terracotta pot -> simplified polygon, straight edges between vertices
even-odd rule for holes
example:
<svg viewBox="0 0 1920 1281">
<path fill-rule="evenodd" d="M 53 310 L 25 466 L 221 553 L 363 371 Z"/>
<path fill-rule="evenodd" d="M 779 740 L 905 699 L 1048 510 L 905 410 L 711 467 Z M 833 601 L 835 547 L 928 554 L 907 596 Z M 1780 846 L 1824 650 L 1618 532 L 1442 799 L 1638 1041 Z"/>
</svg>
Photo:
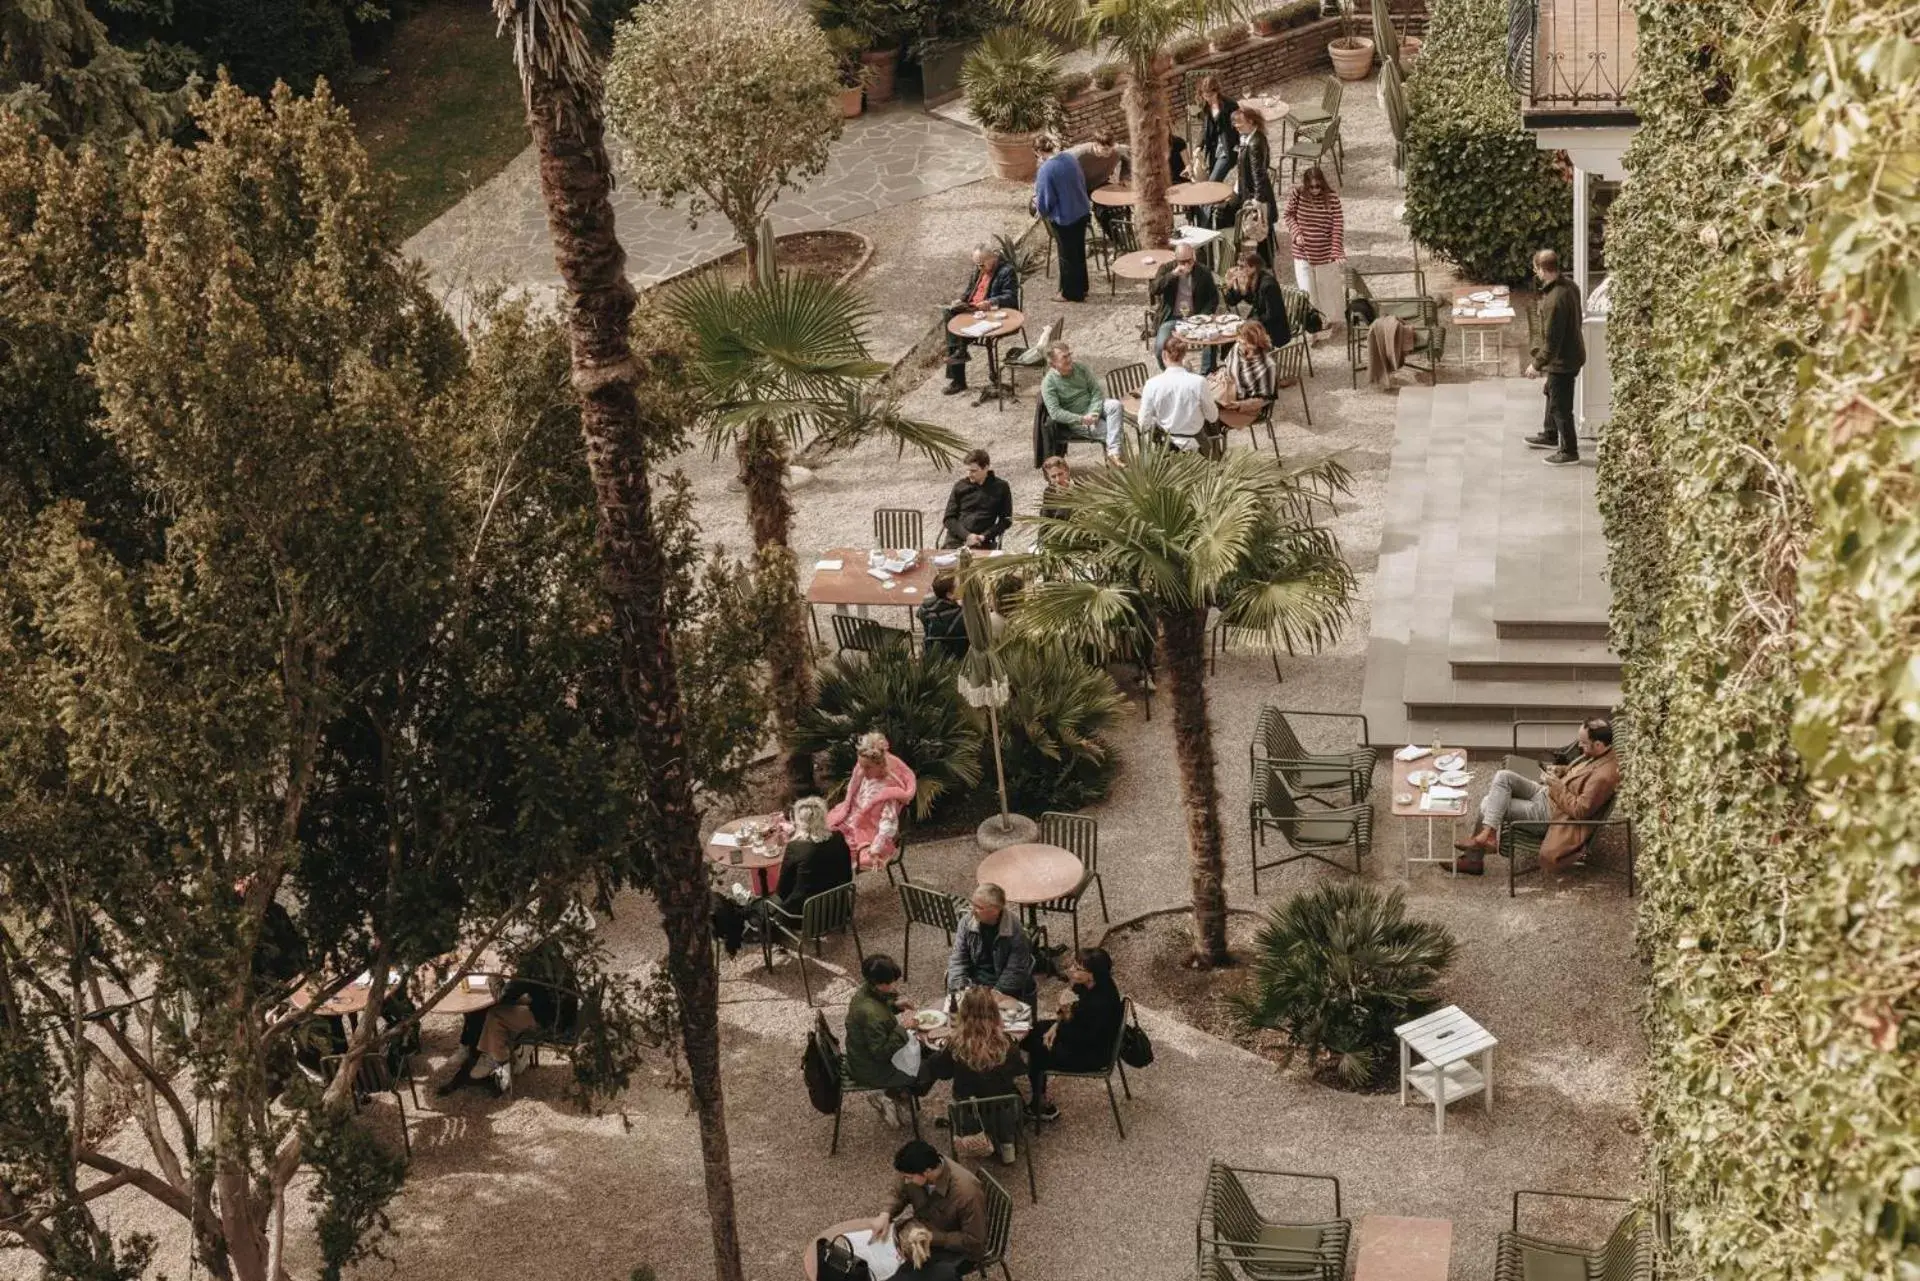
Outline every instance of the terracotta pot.
<svg viewBox="0 0 1920 1281">
<path fill-rule="evenodd" d="M 1033 150 L 1034 133 L 1003 134 L 987 131 L 986 138 L 991 162 L 996 178 L 1017 181 L 1032 181 L 1037 168 L 1037 158 Z"/>
<path fill-rule="evenodd" d="M 1403 35 L 1400 39 L 1400 49 L 1398 61 L 1403 72 L 1410 69 L 1417 59 L 1423 44 L 1422 37 Z"/>
<path fill-rule="evenodd" d="M 1354 37 L 1350 43 L 1338 39 L 1327 46 L 1336 75 L 1344 81 L 1363 81 L 1372 69 L 1375 44 L 1370 38 Z"/>
<path fill-rule="evenodd" d="M 864 91 L 858 86 L 844 87 L 840 90 L 840 105 L 843 117 L 850 119 L 862 115 Z"/>
<path fill-rule="evenodd" d="M 866 93 L 868 101 L 876 105 L 892 101 L 895 94 L 895 82 L 899 53 L 898 49 L 867 51 L 861 55 L 861 62 L 869 71 L 869 79 Z"/>
</svg>

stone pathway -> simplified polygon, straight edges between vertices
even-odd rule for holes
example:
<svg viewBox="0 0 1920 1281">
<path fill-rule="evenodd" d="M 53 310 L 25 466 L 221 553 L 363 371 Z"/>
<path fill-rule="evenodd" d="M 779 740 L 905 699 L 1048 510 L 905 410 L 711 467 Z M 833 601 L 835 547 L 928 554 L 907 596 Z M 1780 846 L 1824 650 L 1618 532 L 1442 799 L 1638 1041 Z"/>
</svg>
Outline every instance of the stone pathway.
<svg viewBox="0 0 1920 1281">
<path fill-rule="evenodd" d="M 774 207 L 774 221 L 779 232 L 825 229 L 978 180 L 988 172 L 986 151 L 977 134 L 927 116 L 914 105 L 897 103 L 849 122 L 824 171 L 802 191 L 790 192 Z M 534 154 L 530 147 L 495 177 L 406 242 L 405 252 L 424 261 L 439 286 L 450 292 L 490 283 L 540 287 L 559 283 L 540 195 Z M 629 272 L 638 283 L 652 283 L 722 254 L 735 246 L 731 228 L 715 214 L 702 219 L 698 230 L 689 229 L 683 207 L 665 208 L 621 183 L 613 194 L 620 235 L 629 255 Z"/>
</svg>

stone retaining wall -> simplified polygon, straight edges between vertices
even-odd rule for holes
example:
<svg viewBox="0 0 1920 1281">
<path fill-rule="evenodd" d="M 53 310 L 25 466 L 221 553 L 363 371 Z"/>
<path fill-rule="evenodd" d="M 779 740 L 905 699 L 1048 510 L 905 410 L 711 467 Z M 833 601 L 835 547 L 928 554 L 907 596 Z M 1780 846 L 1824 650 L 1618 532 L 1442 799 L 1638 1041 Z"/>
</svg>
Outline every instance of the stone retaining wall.
<svg viewBox="0 0 1920 1281">
<path fill-rule="evenodd" d="M 1340 19 L 1326 18 L 1267 37 L 1254 35 L 1246 42 L 1226 52 L 1209 52 L 1166 72 L 1176 129 L 1188 110 L 1187 87 L 1198 72 L 1217 73 L 1230 97 L 1246 96 L 1296 77 L 1333 72 L 1326 46 L 1340 35 Z M 1082 141 L 1101 125 L 1111 129 L 1118 140 L 1126 140 L 1127 126 L 1119 86 L 1109 90 L 1089 90 L 1063 108 L 1060 133 L 1070 143 Z M 1428 20 L 1423 3 L 1417 12 L 1405 12 L 1395 4 L 1395 24 L 1402 34 L 1424 36 Z M 1357 33 L 1371 37 L 1371 27 L 1363 12 L 1355 24 Z"/>
</svg>

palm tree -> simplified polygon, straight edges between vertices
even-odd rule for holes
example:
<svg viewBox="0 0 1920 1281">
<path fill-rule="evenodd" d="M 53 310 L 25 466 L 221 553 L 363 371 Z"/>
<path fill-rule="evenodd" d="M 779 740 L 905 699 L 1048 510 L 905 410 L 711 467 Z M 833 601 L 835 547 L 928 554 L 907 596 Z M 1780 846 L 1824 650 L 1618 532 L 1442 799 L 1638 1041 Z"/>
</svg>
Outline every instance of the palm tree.
<svg viewBox="0 0 1920 1281">
<path fill-rule="evenodd" d="M 1217 24 L 1244 18 L 1252 5 L 1245 0 L 1001 0 L 1001 4 L 1035 27 L 1088 47 L 1103 44 L 1127 66 L 1122 102 L 1127 117 L 1135 196 L 1135 217 L 1143 248 L 1169 245 L 1173 218 L 1167 201 L 1169 140 L 1171 128 L 1171 92 L 1161 51 L 1184 31 L 1204 31 Z"/>
<path fill-rule="evenodd" d="M 613 176 L 605 141 L 600 79 L 605 50 L 593 36 L 590 0 L 493 0 L 501 30 L 512 36 L 557 264 L 569 297 L 565 311 L 574 388 L 581 401 L 583 437 L 596 498 L 597 534 L 627 691 L 635 704 L 639 745 L 652 773 L 648 790 L 656 892 L 669 945 L 667 966 L 677 999 L 681 1033 L 699 1125 L 718 1281 L 743 1281 L 720 1075 L 717 1000 L 705 862 L 688 760 L 671 622 L 665 607 L 667 572 L 654 522 L 647 466 L 650 443 L 673 439 L 677 431 L 679 373 L 671 351 L 650 349 L 637 359 L 630 332 L 636 294 L 627 278 L 610 197 Z"/>
<path fill-rule="evenodd" d="M 960 437 L 943 427 L 903 416 L 877 382 L 888 366 L 871 358 L 864 335 L 872 313 L 862 293 L 843 283 L 802 275 L 782 276 L 769 267 L 771 236 L 763 222 L 761 270 L 746 285 L 731 285 L 718 272 L 700 275 L 673 292 L 667 308 L 693 338 L 692 375 L 715 456 L 730 444 L 738 460 L 753 537 L 758 548 L 789 548 L 793 510 L 788 488 L 789 460 L 796 449 L 815 442 L 838 446 L 873 436 L 894 440 L 902 454 L 911 447 L 936 465 L 947 466 L 966 446 Z M 812 680 L 806 610 L 796 577 L 782 629 L 788 640 L 769 655 L 781 740 L 787 742 L 811 696 Z"/>
<path fill-rule="evenodd" d="M 1354 579 L 1330 531 L 1314 523 L 1314 508 L 1347 488 L 1348 474 L 1335 462 L 1291 470 L 1251 449 L 1219 461 L 1149 446 L 1126 466 L 1076 481 L 1060 500 L 1064 515 L 1026 519 L 1039 533 L 1035 552 L 978 562 L 978 572 L 996 578 L 1017 574 L 1029 583 L 1011 620 L 1012 632 L 1116 650 L 1146 621 L 1165 661 L 1190 851 L 1196 967 L 1207 968 L 1227 960 L 1222 828 L 1205 683 L 1209 611 L 1218 609 L 1220 624 L 1265 633 L 1275 646 L 1318 648 L 1336 636 L 1349 611 Z"/>
</svg>

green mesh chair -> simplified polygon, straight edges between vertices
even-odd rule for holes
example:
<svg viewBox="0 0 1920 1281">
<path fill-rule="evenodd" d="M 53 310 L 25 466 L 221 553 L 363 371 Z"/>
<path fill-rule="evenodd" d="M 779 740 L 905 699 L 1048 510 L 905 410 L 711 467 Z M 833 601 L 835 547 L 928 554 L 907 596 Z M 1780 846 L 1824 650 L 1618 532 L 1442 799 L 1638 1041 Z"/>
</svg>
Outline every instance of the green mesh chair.
<svg viewBox="0 0 1920 1281">
<path fill-rule="evenodd" d="M 876 508 L 873 513 L 874 547 L 893 550 L 918 549 L 925 547 L 923 513 L 918 509 L 890 508 Z"/>
<path fill-rule="evenodd" d="M 1365 715 L 1285 709 L 1268 705 L 1261 710 L 1249 749 L 1250 775 L 1256 778 L 1263 768 L 1279 769 L 1295 795 L 1329 805 L 1324 793 L 1344 793 L 1343 804 L 1360 804 L 1368 796 L 1377 753 L 1363 745 L 1371 736 Z M 1332 719 L 1359 722 L 1359 746 L 1331 752 L 1313 753 L 1304 748 L 1289 717 Z"/>
<path fill-rule="evenodd" d="M 947 1112 L 950 1156 L 955 1161 L 963 1160 L 957 1150 L 958 1138 L 984 1131 L 995 1145 L 997 1155 L 981 1160 L 996 1160 L 1003 1145 L 1014 1145 L 1016 1158 L 1025 1163 L 1029 1183 L 1031 1200 L 1037 1204 L 1037 1181 L 1034 1165 L 1034 1137 L 1038 1132 L 1038 1126 L 1029 1123 L 1027 1106 L 1023 1096 L 1012 1094 L 950 1101 Z M 1022 1137 L 1022 1129 L 1030 1129 L 1032 1134 Z"/>
<path fill-rule="evenodd" d="M 1517 879 L 1540 871 L 1539 857 L 1548 825 L 1540 823 L 1502 824 L 1499 853 L 1507 860 L 1509 872 L 1509 897 L 1515 897 Z M 1584 860 L 1587 850 L 1604 829 L 1623 828 L 1626 845 L 1626 876 L 1628 897 L 1636 895 L 1637 879 L 1633 823 L 1631 816 L 1614 814 L 1619 797 L 1617 790 L 1615 795 L 1588 820 L 1562 820 L 1555 826 L 1577 826 L 1588 830 L 1588 844 L 1578 857 Z M 1523 720 L 1514 722 L 1512 752 L 1505 757 L 1502 767 L 1538 783 L 1543 777 L 1541 762 L 1533 757 L 1522 755 L 1518 740 L 1523 727 L 1567 726 L 1577 730 L 1585 722 L 1573 720 Z M 1623 750 L 1624 726 L 1618 720 L 1614 723 L 1616 752 Z"/>
<path fill-rule="evenodd" d="M 1098 893 L 1103 921 L 1110 921 L 1104 896 L 1104 886 L 1098 870 L 1098 825 L 1096 820 L 1086 815 L 1047 811 L 1040 817 L 1038 839 L 1040 843 L 1057 846 L 1068 850 L 1081 860 L 1084 870 L 1082 880 L 1068 895 L 1033 905 L 1032 912 L 1069 916 L 1072 922 L 1073 947 L 1079 950 L 1078 909 L 1085 890 L 1092 886 Z"/>
<path fill-rule="evenodd" d="M 1279 769 L 1269 767 L 1255 771 L 1249 811 L 1249 837 L 1254 889 L 1257 896 L 1259 871 L 1310 858 L 1358 876 L 1364 856 L 1371 851 L 1371 806 L 1363 804 L 1303 813 Z M 1280 834 L 1291 853 L 1263 862 L 1260 856 L 1268 829 Z M 1330 856 L 1352 849 L 1353 861 L 1351 868 Z"/>
<path fill-rule="evenodd" d="M 1322 94 L 1319 103 L 1290 104 L 1288 113 L 1282 120 L 1296 129 L 1302 126 L 1315 126 L 1323 124 L 1339 113 L 1344 93 L 1344 83 L 1335 76 L 1324 77 Z"/>
<path fill-rule="evenodd" d="M 1349 267 L 1344 274 L 1343 318 L 1347 325 L 1347 344 L 1351 386 L 1357 389 L 1359 373 L 1367 369 L 1369 356 L 1368 337 L 1373 321 L 1356 318 L 1354 304 L 1362 299 L 1373 307 L 1374 319 L 1390 315 L 1415 332 L 1416 342 L 1404 365 L 1429 374 L 1429 380 L 1437 382 L 1437 371 L 1444 357 L 1447 330 L 1439 313 L 1439 303 L 1425 292 L 1425 277 L 1417 256 L 1412 271 L 1397 270 L 1365 272 Z M 1411 295 L 1385 296 L 1375 284 L 1379 279 L 1410 276 L 1415 288 Z"/>
<path fill-rule="evenodd" d="M 1006 1260 L 1010 1239 L 1012 1204 L 1010 1196 L 994 1177 L 984 1169 L 975 1172 L 984 1189 L 987 1205 L 987 1249 L 981 1260 L 960 1264 L 959 1276 L 975 1275 L 986 1276 L 992 1267 L 1000 1267 L 1004 1281 L 1012 1281 Z"/>
<path fill-rule="evenodd" d="M 852 1082 L 841 1040 L 834 1034 L 822 1013 L 816 1011 L 814 1031 L 810 1040 L 810 1052 L 815 1053 L 837 1085 L 837 1096 L 840 1102 L 836 1108 L 830 1147 L 830 1156 L 836 1155 L 845 1101 L 849 1096 L 884 1093 L 887 1087 L 862 1085 Z M 915 1139 L 921 1137 L 917 1097 L 910 1093 L 908 1097 L 910 1116 Z"/>
<path fill-rule="evenodd" d="M 864 959 L 864 954 L 855 920 L 856 889 L 850 882 L 806 899 L 797 917 L 770 903 L 762 936 L 763 961 L 767 969 L 772 969 L 772 946 L 776 936 L 789 942 L 797 957 L 808 1006 L 812 1005 L 807 966 L 806 942 L 812 940 L 816 958 L 822 953 L 824 935 L 844 930 L 851 931 L 858 959 Z"/>
<path fill-rule="evenodd" d="M 1344 1281 L 1352 1233 L 1351 1221 L 1342 1217 L 1339 1181 L 1331 1176 L 1285 1171 L 1231 1167 L 1215 1159 L 1210 1165 L 1196 1231 L 1196 1262 L 1211 1254 L 1236 1268 L 1249 1281 Z M 1333 1190 L 1332 1218 L 1308 1218 L 1304 1213 L 1272 1218 L 1262 1213 L 1249 1194 L 1242 1176 L 1327 1183 Z"/>
<path fill-rule="evenodd" d="M 1104 1083 L 1115 1123 L 1122 1141 L 1126 1138 L 1123 1120 L 1112 1088 L 1114 1075 L 1118 1073 L 1125 1096 L 1131 1101 L 1131 1094 L 1120 1052 L 1128 1026 L 1138 1027 L 1137 1014 L 1129 997 L 1123 1000 L 1123 1016 L 1105 1065 L 1100 1068 L 1083 1071 L 1062 1070 L 1048 1066 L 1048 1078 L 1050 1082 L 1065 1079 L 1099 1079 Z"/>
<path fill-rule="evenodd" d="M 912 634 L 907 630 L 883 625 L 871 619 L 845 613 L 834 613 L 830 616 L 838 648 L 844 652 L 877 653 L 891 645 L 900 644 L 912 645 Z"/>
<path fill-rule="evenodd" d="M 1498 1234 L 1495 1265 L 1495 1281 L 1648 1281 L 1653 1276 L 1652 1241 L 1647 1221 L 1638 1210 L 1631 1210 L 1620 1220 L 1600 1248 L 1589 1249 L 1524 1234 L 1519 1229 L 1521 1196 L 1630 1204 L 1622 1198 L 1528 1190 L 1514 1193 L 1513 1229 Z"/>
<path fill-rule="evenodd" d="M 965 907 L 965 900 L 930 888 L 903 880 L 898 887 L 904 917 L 901 965 L 903 977 L 909 972 L 911 930 L 916 924 L 942 929 L 949 950 L 958 927 L 958 915 Z"/>
<path fill-rule="evenodd" d="M 1291 286 L 1280 285 L 1292 341 L 1299 341 L 1303 343 L 1307 369 L 1311 377 L 1314 372 L 1308 333 L 1306 327 L 1308 314 L 1313 308 L 1311 297 L 1305 292 Z"/>
</svg>

